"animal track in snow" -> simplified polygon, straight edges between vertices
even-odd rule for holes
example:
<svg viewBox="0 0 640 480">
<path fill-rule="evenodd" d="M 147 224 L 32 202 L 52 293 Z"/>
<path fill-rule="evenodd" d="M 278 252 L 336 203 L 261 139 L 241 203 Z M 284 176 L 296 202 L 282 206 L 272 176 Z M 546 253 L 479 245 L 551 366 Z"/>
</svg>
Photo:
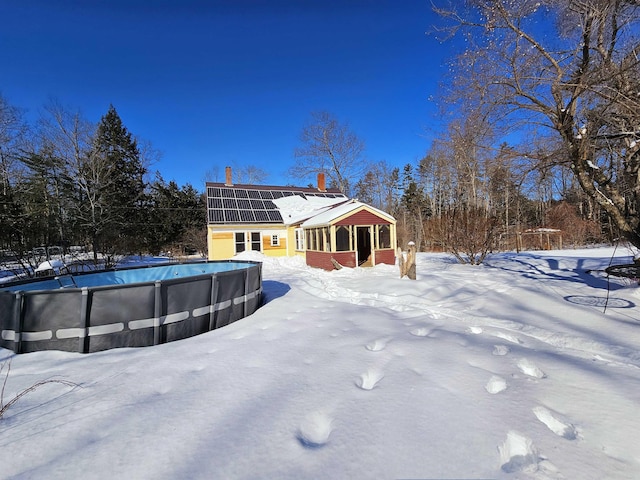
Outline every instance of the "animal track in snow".
<svg viewBox="0 0 640 480">
<path fill-rule="evenodd" d="M 521 358 L 517 363 L 517 365 L 521 372 L 528 376 L 541 379 L 546 377 L 546 375 L 543 371 L 539 369 L 535 363 L 525 358 Z"/>
<path fill-rule="evenodd" d="M 572 424 L 563 422 L 557 418 L 546 407 L 538 406 L 533 409 L 533 412 L 537 419 L 544 424 L 555 434 L 568 440 L 573 440 L 577 438 L 577 433 L 575 428 Z"/>
<path fill-rule="evenodd" d="M 489 380 L 485 387 L 488 393 L 492 394 L 496 394 L 502 392 L 507 388 L 507 384 L 505 379 L 499 376 L 493 375 Z"/>
<path fill-rule="evenodd" d="M 300 426 L 297 433 L 297 438 L 304 447 L 311 448 L 317 448 L 326 444 L 332 431 L 332 425 L 333 419 L 321 411 L 317 411 L 309 414 L 305 417 Z"/>
<path fill-rule="evenodd" d="M 502 356 L 507 355 L 510 351 L 509 347 L 504 345 L 495 345 L 492 354 L 496 356 Z"/>
<path fill-rule="evenodd" d="M 508 431 L 506 440 L 498 448 L 501 464 L 501 468 L 504 472 L 511 473 L 521 471 L 527 473 L 532 473 L 538 471 L 538 462 L 541 460 L 533 443 L 530 439 L 514 431 Z"/>
<path fill-rule="evenodd" d="M 360 375 L 360 376 L 356 382 L 356 385 L 363 390 L 372 390 L 379 382 L 385 376 L 381 371 L 374 369 L 369 369 L 368 371 Z"/>
</svg>

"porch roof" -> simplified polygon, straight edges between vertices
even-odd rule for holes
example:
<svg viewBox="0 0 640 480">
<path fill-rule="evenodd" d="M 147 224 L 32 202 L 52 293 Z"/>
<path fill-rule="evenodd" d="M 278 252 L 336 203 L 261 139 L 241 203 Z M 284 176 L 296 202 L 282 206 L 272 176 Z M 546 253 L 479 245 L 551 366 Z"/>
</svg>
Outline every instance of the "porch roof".
<svg viewBox="0 0 640 480">
<path fill-rule="evenodd" d="M 335 221 L 351 213 L 363 208 L 388 221 L 395 224 L 395 219 L 387 213 L 355 199 L 352 199 L 329 208 L 313 216 L 302 222 L 301 227 L 306 228 L 317 227 L 329 225 Z"/>
</svg>

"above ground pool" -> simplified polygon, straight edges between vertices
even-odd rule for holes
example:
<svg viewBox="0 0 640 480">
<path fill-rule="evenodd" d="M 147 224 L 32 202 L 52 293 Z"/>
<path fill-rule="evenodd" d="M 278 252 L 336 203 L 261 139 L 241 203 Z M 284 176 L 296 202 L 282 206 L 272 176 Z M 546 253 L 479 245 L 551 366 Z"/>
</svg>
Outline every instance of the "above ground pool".
<svg viewBox="0 0 640 480">
<path fill-rule="evenodd" d="M 59 276 L 52 278 L 11 283 L 0 288 L 0 346 L 21 353 L 52 349 L 86 353 L 121 347 L 149 346 L 190 337 L 226 325 L 253 313 L 260 305 L 262 289 L 261 266 L 259 262 L 237 261 L 218 261 L 137 267 Z"/>
</svg>

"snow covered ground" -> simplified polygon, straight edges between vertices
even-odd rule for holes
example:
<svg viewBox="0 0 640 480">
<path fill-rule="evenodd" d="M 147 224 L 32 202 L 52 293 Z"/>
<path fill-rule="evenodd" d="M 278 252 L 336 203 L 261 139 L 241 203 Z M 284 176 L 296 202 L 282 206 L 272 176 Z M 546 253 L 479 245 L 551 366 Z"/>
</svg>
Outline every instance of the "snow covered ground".
<svg viewBox="0 0 640 480">
<path fill-rule="evenodd" d="M 611 263 L 629 263 L 632 253 L 626 249 L 600 248 L 593 249 L 496 254 L 480 267 L 458 265 L 446 254 L 418 254 L 418 280 L 399 279 L 397 267 L 385 266 L 327 272 L 306 267 L 300 259 L 262 258 L 266 304 L 250 317 L 205 335 L 155 347 L 114 350 L 85 355 L 50 351 L 19 355 L 0 349 L 0 361 L 12 362 L 4 393 L 4 404 L 20 391 L 43 379 L 60 378 L 79 385 L 46 384 L 20 399 L 0 419 L 0 478 L 307 479 L 355 479 L 432 478 L 638 479 L 640 471 L 640 288 L 629 280 L 608 278 L 599 271 Z"/>
</svg>

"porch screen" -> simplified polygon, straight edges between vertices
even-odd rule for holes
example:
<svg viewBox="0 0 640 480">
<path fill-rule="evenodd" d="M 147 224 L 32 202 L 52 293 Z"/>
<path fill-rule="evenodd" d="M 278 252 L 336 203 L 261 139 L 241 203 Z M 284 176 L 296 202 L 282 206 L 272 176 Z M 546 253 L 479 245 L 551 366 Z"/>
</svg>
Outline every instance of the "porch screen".
<svg viewBox="0 0 640 480">
<path fill-rule="evenodd" d="M 346 226 L 336 226 L 336 251 L 349 251 L 350 249 L 349 241 L 350 235 L 350 227 Z"/>
<path fill-rule="evenodd" d="M 380 225 L 378 232 L 378 243 L 379 241 L 378 249 L 384 249 L 391 248 L 391 234 L 389 225 Z"/>
</svg>

